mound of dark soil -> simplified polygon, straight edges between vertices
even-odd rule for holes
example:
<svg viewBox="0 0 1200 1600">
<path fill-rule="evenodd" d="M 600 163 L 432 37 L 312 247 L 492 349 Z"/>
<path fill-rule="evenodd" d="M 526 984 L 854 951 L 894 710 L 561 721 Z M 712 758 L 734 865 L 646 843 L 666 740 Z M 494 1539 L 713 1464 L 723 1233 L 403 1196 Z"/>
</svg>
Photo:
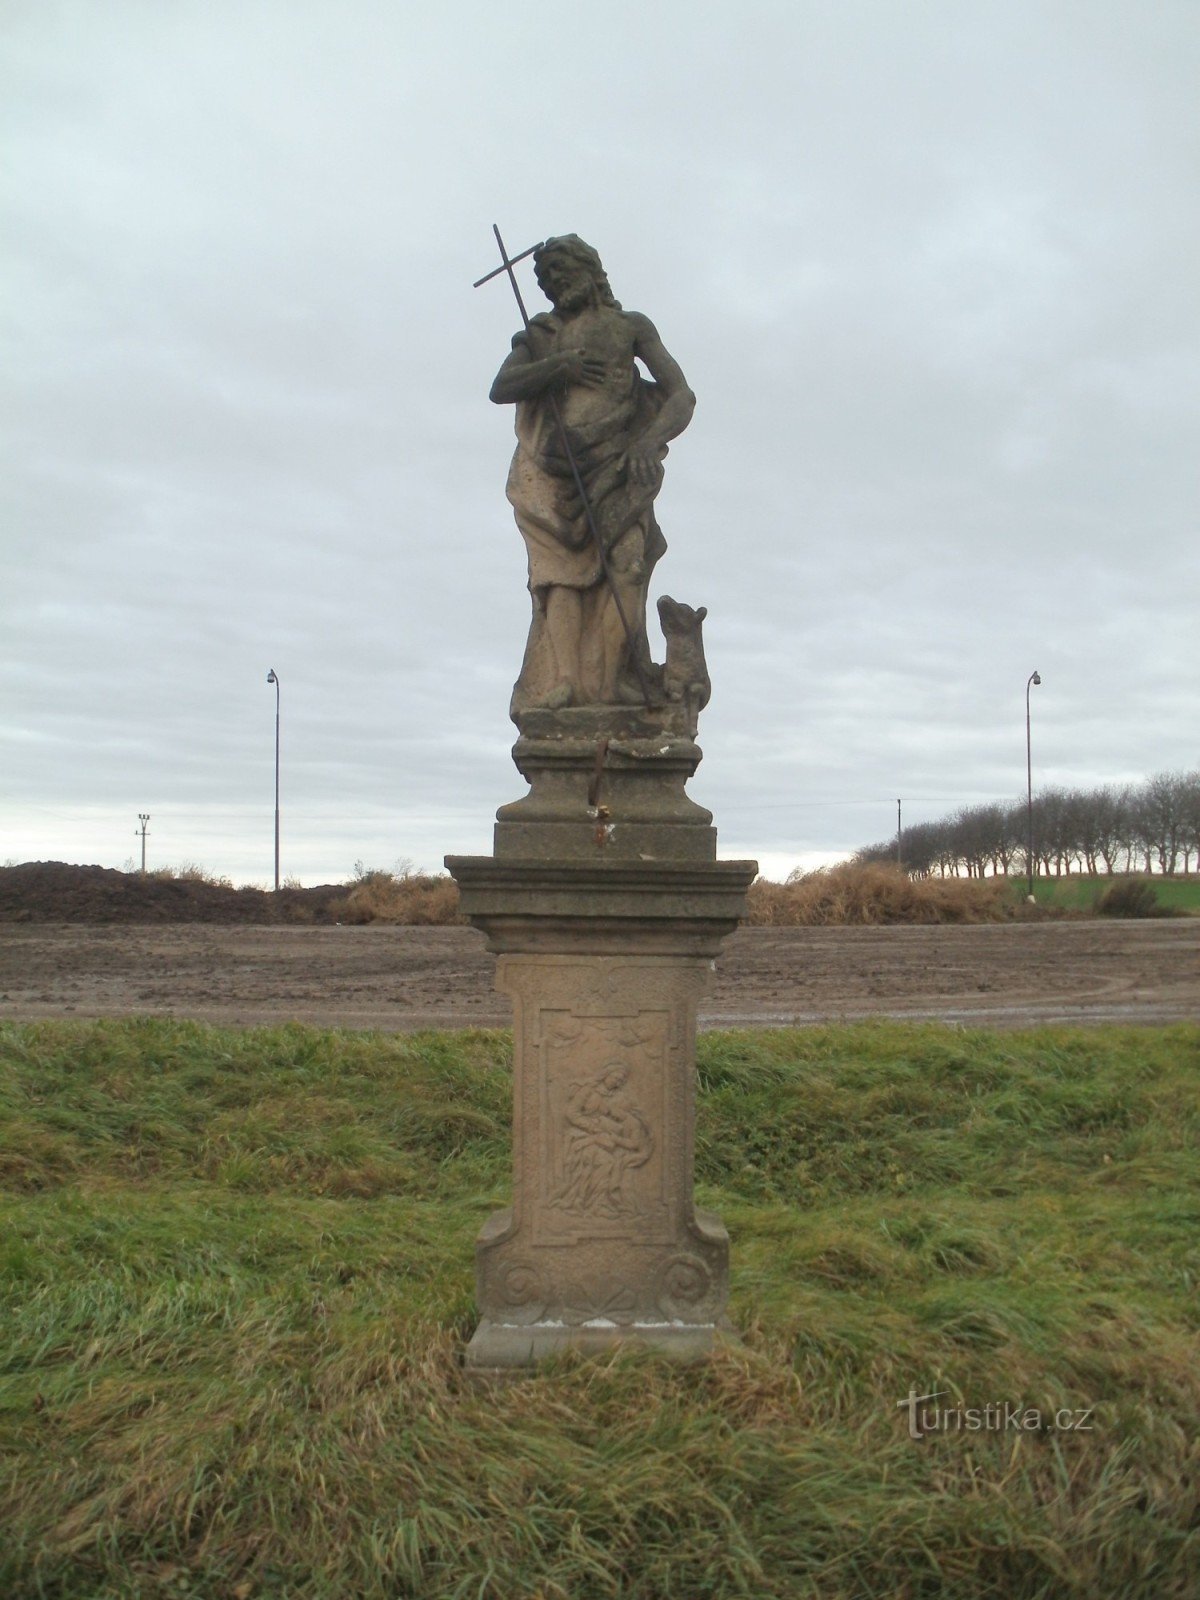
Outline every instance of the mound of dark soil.
<svg viewBox="0 0 1200 1600">
<path fill-rule="evenodd" d="M 304 889 L 283 889 L 276 893 L 250 888 L 236 889 L 191 878 L 164 878 L 91 866 L 80 866 L 57 862 L 35 862 L 0 868 L 0 921 L 103 923 L 207 922 L 224 924 L 325 923 L 337 920 L 329 907 L 348 893 L 345 885 L 328 885 Z"/>
</svg>

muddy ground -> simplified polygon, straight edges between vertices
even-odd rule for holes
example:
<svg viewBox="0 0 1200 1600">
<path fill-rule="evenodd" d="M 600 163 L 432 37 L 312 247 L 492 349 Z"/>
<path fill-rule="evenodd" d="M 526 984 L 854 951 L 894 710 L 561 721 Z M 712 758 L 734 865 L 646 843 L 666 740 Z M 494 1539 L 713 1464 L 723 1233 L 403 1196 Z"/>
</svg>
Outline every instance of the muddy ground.
<svg viewBox="0 0 1200 1600">
<path fill-rule="evenodd" d="M 298 1021 L 322 1026 L 399 1031 L 422 1027 L 509 1026 L 510 1002 L 492 990 L 493 961 L 479 932 L 461 927 L 220 926 L 208 924 L 105 925 L 0 923 L 0 1018 L 25 1020 L 126 1015 L 178 1016 L 231 1026 Z M 861 928 L 743 928 L 728 941 L 700 1015 L 702 1027 L 807 1024 L 826 1020 L 900 1016 L 1006 1028 L 1046 1022 L 1158 1023 L 1200 1019 L 1200 918 L 1140 922 L 1066 921 L 950 926 Z"/>
</svg>

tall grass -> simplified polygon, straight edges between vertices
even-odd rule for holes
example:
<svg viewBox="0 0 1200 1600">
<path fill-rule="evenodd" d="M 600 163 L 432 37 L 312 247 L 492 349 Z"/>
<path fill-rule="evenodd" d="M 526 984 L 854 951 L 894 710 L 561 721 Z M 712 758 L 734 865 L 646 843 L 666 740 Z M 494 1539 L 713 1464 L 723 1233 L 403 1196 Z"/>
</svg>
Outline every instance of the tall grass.
<svg viewBox="0 0 1200 1600">
<path fill-rule="evenodd" d="M 174 881 L 203 885 L 230 890 L 234 887 L 231 877 L 209 871 L 200 864 L 192 861 L 184 861 L 178 866 L 164 865 L 151 869 L 146 875 L 158 881 Z M 133 871 L 133 867 L 131 862 L 127 870 Z"/>
<path fill-rule="evenodd" d="M 862 925 L 869 924 L 972 922 L 999 920 L 1014 913 L 1003 880 L 930 879 L 917 881 L 889 865 L 847 863 L 792 877 L 782 884 L 759 878 L 750 890 L 747 921 L 761 925 Z M 348 894 L 329 908 L 341 922 L 444 923 L 459 921 L 457 886 L 450 877 L 380 870 L 362 871 Z"/>
<path fill-rule="evenodd" d="M 646 1355 L 562 1361 L 527 1382 L 485 1389 L 466 1382 L 457 1357 L 473 1322 L 471 1252 L 479 1221 L 508 1195 L 511 1045 L 504 1033 L 384 1037 L 289 1028 L 238 1033 L 172 1021 L 0 1027 L 0 1282 L 5 1330 L 0 1378 L 0 1593 L 7 1597 L 544 1597 L 1004 1597 L 1193 1595 L 1200 1556 L 1195 1422 L 1199 1400 L 1197 1028 L 989 1033 L 901 1025 L 704 1036 L 699 1049 L 699 1198 L 723 1212 L 733 1235 L 733 1316 L 746 1339 L 705 1366 L 681 1371 Z M 909 1433 L 900 1401 L 913 1389 L 977 1406 L 1003 1401 L 1091 1412 L 1088 1431 Z"/>
<path fill-rule="evenodd" d="M 414 925 L 448 924 L 460 922 L 458 885 L 447 875 L 425 874 L 405 870 L 361 869 L 347 895 L 330 902 L 329 912 L 337 920 L 346 924 L 364 924 L 373 922 Z"/>
<path fill-rule="evenodd" d="M 751 924 L 804 926 L 959 923 L 996 921 L 1012 915 L 1012 905 L 1003 879 L 911 878 L 894 865 L 851 862 L 791 876 L 784 885 L 759 878 L 750 889 L 748 919 Z"/>
</svg>

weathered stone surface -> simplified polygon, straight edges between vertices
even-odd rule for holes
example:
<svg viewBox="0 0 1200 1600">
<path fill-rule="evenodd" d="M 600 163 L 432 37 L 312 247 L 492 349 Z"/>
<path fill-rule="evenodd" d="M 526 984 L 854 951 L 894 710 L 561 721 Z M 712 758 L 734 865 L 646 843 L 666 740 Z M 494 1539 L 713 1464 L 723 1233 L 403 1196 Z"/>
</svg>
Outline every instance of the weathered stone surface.
<svg viewBox="0 0 1200 1600">
<path fill-rule="evenodd" d="M 460 885 L 465 912 L 499 954 L 496 985 L 514 1001 L 514 1203 L 486 1223 L 477 1244 L 477 1299 L 484 1318 L 466 1354 L 469 1367 L 516 1368 L 569 1345 L 595 1350 L 633 1339 L 689 1360 L 709 1352 L 716 1337 L 727 1336 L 728 1238 L 719 1220 L 693 1206 L 695 1014 L 720 941 L 734 926 L 756 864 L 724 861 L 690 867 L 512 863 L 452 856 L 447 862 Z"/>
<path fill-rule="evenodd" d="M 686 796 L 685 785 L 701 758 L 680 707 L 588 708 L 527 713 L 519 719 L 521 736 L 512 750 L 515 764 L 530 784 L 530 794 L 498 811 L 494 847 L 498 859 L 542 859 L 678 861 L 714 860 L 716 836 L 710 813 Z"/>
<path fill-rule="evenodd" d="M 596 1351 L 634 1340 L 686 1360 L 702 1357 L 732 1331 L 727 1323 L 728 1238 L 719 1220 L 693 1206 L 695 1021 L 719 942 L 737 926 L 757 863 L 717 861 L 712 815 L 684 792 L 700 760 L 696 720 L 710 693 L 700 629 L 706 613 L 663 597 L 658 606 L 668 649 L 662 666 L 651 662 L 644 624 L 650 571 L 666 546 L 653 515 L 667 444 L 689 421 L 695 399 L 648 319 L 620 310 L 594 251 L 573 236 L 548 241 L 534 253 L 538 277 L 555 310 L 528 323 L 493 384 L 492 399 L 517 405 L 518 446 L 507 487 L 528 552 L 533 621 L 511 707 L 520 735 L 512 753 L 530 793 L 497 811 L 493 857 L 447 857 L 466 914 L 498 956 L 497 984 L 514 1002 L 514 1197 L 512 1207 L 488 1219 L 477 1242 L 477 1297 L 482 1319 L 465 1357 L 474 1371 L 518 1371 L 567 1346 Z"/>
<path fill-rule="evenodd" d="M 568 952 L 583 955 L 629 954 L 701 958 L 709 964 L 744 912 L 746 891 L 757 870 L 756 862 L 725 861 L 689 864 L 555 861 L 505 861 L 492 857 L 446 857 L 447 866 L 459 885 L 462 913 L 486 934 L 491 949 L 499 954 Z"/>
<path fill-rule="evenodd" d="M 534 253 L 536 275 L 554 310 L 534 316 L 516 336 L 491 388 L 493 402 L 516 405 L 517 448 L 508 477 L 507 494 L 526 546 L 532 617 L 522 668 L 511 699 L 514 719 L 531 709 L 643 704 L 650 699 L 674 699 L 685 707 L 693 730 L 700 705 L 703 654 L 698 635 L 702 614 L 682 606 L 671 616 L 677 647 L 668 668 L 651 662 L 646 632 L 647 597 L 653 568 L 667 547 L 654 515 L 668 444 L 688 426 L 696 402 L 683 373 L 647 316 L 624 310 L 615 298 L 597 252 L 574 234 L 546 240 Z"/>
</svg>

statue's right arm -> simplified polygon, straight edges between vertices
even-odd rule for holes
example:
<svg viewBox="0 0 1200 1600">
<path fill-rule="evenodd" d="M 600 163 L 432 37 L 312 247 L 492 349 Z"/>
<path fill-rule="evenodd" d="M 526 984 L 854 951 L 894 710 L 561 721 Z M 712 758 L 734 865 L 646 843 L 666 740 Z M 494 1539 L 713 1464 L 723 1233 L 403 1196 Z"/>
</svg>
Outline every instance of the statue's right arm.
<svg viewBox="0 0 1200 1600">
<path fill-rule="evenodd" d="M 555 351 L 542 359 L 533 359 L 527 344 L 522 340 L 518 340 L 496 377 L 490 391 L 490 399 L 497 404 L 513 403 L 535 397 L 550 389 L 561 389 L 569 383 L 595 384 L 603 381 L 604 372 L 603 364 L 585 355 L 581 349 L 565 348 Z"/>
<path fill-rule="evenodd" d="M 525 343 L 517 343 L 497 374 L 490 391 L 490 399 L 497 404 L 513 403 L 535 397 L 562 377 L 561 364 L 554 356 L 535 361 Z"/>
</svg>

